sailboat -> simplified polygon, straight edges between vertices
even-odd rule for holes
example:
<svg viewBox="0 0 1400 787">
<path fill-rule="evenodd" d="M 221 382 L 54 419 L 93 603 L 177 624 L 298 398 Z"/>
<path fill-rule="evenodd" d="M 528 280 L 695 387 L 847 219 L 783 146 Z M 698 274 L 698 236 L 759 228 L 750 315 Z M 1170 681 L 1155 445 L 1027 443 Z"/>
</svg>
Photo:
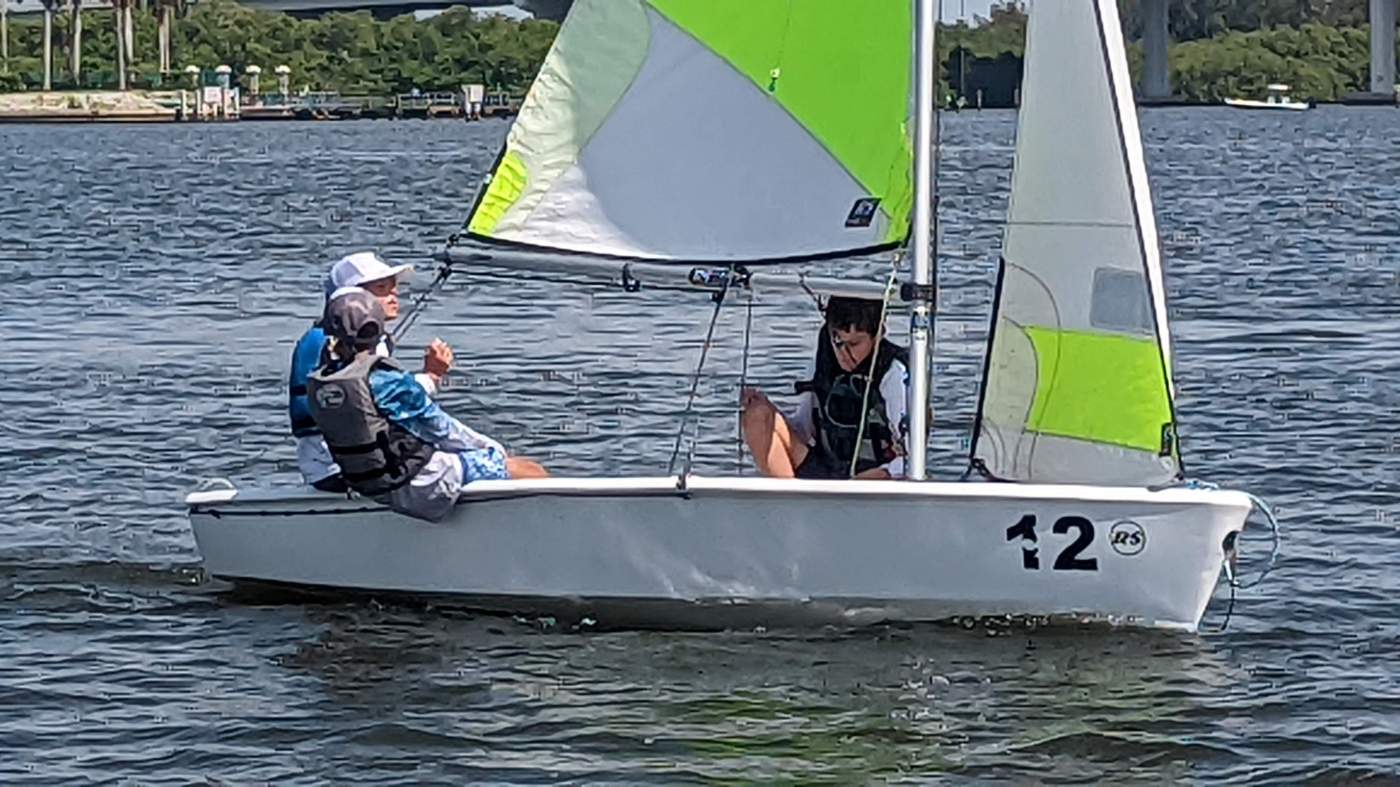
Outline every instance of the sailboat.
<svg viewBox="0 0 1400 787">
<path fill-rule="evenodd" d="M 225 483 L 188 495 L 189 516 L 207 574 L 228 580 L 338 594 L 354 591 L 432 599 L 490 612 L 595 618 L 605 624 L 680 627 L 843 624 L 1001 616 L 1074 619 L 1189 630 L 1197 628 L 1255 503 L 1249 493 L 1186 484 L 1176 431 L 1170 338 L 1157 233 L 1115 0 L 1040 0 L 1031 8 L 1010 206 L 967 480 L 926 480 L 930 337 L 933 315 L 934 3 L 755 0 L 576 0 L 447 259 L 453 266 L 588 276 L 628 288 L 700 289 L 718 297 L 731 290 L 808 287 L 823 292 L 884 297 L 892 290 L 879 280 L 806 275 L 804 263 L 910 250 L 912 274 L 898 289 L 911 314 L 908 481 L 823 481 L 699 476 L 685 469 L 656 476 L 473 482 L 445 523 L 432 524 L 400 516 L 373 500 L 302 491 L 244 489 Z"/>
</svg>

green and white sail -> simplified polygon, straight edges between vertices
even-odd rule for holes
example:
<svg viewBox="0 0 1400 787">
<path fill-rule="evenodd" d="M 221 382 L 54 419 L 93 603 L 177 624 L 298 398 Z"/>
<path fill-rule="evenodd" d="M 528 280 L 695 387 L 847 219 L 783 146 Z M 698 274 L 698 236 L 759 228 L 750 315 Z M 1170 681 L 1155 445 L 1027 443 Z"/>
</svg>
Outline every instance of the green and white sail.
<svg viewBox="0 0 1400 787">
<path fill-rule="evenodd" d="M 1148 485 L 1170 481 L 1181 474 L 1172 397 L 1171 358 L 1159 246 L 1127 62 L 1115 0 L 1037 0 L 1030 8 L 1012 187 L 992 333 L 972 455 L 995 478 L 1031 482 Z"/>
<path fill-rule="evenodd" d="M 912 205 L 911 152 L 912 2 L 891 0 L 853 5 L 847 0 L 575 0 L 507 138 L 507 142 L 467 221 L 467 235 L 475 240 L 537 249 L 651 260 L 754 262 L 840 256 L 898 246 L 907 239 Z"/>
</svg>

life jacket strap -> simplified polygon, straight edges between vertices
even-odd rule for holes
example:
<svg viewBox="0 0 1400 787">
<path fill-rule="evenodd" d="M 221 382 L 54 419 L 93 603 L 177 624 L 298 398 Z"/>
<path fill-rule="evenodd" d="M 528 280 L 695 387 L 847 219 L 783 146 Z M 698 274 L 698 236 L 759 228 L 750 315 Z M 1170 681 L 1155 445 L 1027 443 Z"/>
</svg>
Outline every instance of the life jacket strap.
<svg viewBox="0 0 1400 787">
<path fill-rule="evenodd" d="M 348 446 L 336 446 L 335 452 L 352 455 L 359 455 L 372 453 L 381 450 L 383 447 L 380 442 L 374 442 Z"/>
<path fill-rule="evenodd" d="M 341 475 L 348 482 L 354 482 L 367 481 L 379 478 L 385 475 L 385 471 L 381 468 L 365 471 L 355 472 L 342 470 Z"/>
</svg>

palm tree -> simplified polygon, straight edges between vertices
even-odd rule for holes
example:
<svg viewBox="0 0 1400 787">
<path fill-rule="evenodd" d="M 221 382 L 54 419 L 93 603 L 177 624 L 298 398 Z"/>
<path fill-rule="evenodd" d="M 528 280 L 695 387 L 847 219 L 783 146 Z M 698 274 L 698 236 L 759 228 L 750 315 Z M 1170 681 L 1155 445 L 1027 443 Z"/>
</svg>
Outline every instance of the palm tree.
<svg viewBox="0 0 1400 787">
<path fill-rule="evenodd" d="M 127 67 L 129 55 L 128 28 L 125 21 L 129 18 L 129 4 L 132 0 L 111 0 L 116 28 L 116 45 L 118 89 L 124 92 L 127 88 Z"/>
<path fill-rule="evenodd" d="M 1 60 L 0 69 L 8 73 L 9 61 L 8 11 L 8 0 L 0 0 L 0 62 Z"/>
<path fill-rule="evenodd" d="M 44 8 L 43 17 L 43 66 L 44 72 L 43 87 L 44 91 L 52 91 L 52 53 L 53 14 L 58 4 L 58 0 L 41 0 Z"/>
<path fill-rule="evenodd" d="M 158 19 L 158 70 L 163 76 L 172 70 L 171 29 L 175 15 L 182 10 L 183 0 L 156 0 L 154 11 Z"/>
<path fill-rule="evenodd" d="M 70 70 L 75 87 L 80 86 L 81 54 L 82 21 L 81 12 L 81 0 L 71 0 L 70 9 L 71 13 L 70 64 Z"/>
</svg>

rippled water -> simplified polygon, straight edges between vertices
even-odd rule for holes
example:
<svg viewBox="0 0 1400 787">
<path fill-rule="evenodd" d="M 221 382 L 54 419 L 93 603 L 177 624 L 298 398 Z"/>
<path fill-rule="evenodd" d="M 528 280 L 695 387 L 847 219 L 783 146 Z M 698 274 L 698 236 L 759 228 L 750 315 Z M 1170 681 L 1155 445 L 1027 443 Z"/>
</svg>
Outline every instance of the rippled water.
<svg viewBox="0 0 1400 787">
<path fill-rule="evenodd" d="M 422 265 L 465 215 L 473 180 L 492 159 L 506 125 L 403 122 L 123 127 L 3 127 L 0 137 L 0 403 L 0 783 L 210 783 L 865 780 L 1400 780 L 1400 604 L 1395 381 L 1400 381 L 1400 111 L 1327 108 L 1289 117 L 1211 109 L 1144 111 L 1143 123 L 1166 255 L 1186 462 L 1195 476 L 1258 492 L 1276 504 L 1287 528 L 1283 556 L 1269 582 L 1240 596 L 1224 633 L 1225 593 L 1209 609 L 1203 634 L 914 628 L 707 635 L 562 630 L 548 623 L 369 604 L 291 605 L 236 598 L 202 579 L 181 496 L 202 476 L 295 483 L 281 387 L 290 344 L 317 309 L 320 272 L 338 254 L 367 245 Z M 562 473 L 649 473 L 664 467 L 710 308 L 702 297 L 602 292 L 573 286 L 455 279 L 415 329 L 410 346 L 439 334 L 456 346 L 461 369 L 442 397 L 452 411 Z M 947 116 L 944 127 L 942 301 L 937 347 L 935 474 L 947 479 L 961 472 L 1008 184 L 1015 115 L 989 112 Z M 809 303 L 797 294 L 757 302 L 752 379 L 775 390 L 800 373 L 817 320 Z M 702 472 L 734 468 L 733 394 L 740 366 L 742 309 L 726 310 L 702 395 Z M 1257 569 L 1266 543 L 1246 537 L 1247 570 Z"/>
</svg>

